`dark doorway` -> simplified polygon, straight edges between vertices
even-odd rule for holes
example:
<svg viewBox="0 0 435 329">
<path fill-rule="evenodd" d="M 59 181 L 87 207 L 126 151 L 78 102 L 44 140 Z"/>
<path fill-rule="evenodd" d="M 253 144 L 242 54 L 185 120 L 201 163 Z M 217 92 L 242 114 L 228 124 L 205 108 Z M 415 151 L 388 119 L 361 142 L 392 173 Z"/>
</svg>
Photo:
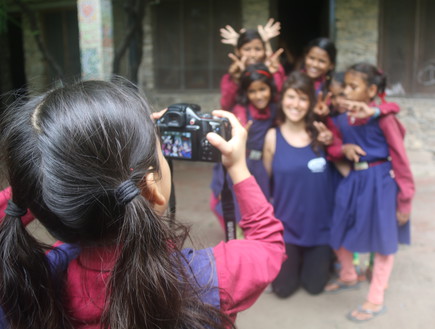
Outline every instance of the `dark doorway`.
<svg viewBox="0 0 435 329">
<path fill-rule="evenodd" d="M 277 46 L 285 49 L 287 55 L 282 59 L 286 62 L 285 65 L 286 71 L 290 71 L 299 64 L 304 54 L 305 46 L 312 40 L 319 37 L 327 37 L 332 38 L 330 35 L 330 4 L 332 0 L 275 0 L 272 5 L 271 12 L 276 13 L 273 17 L 281 22 L 281 34 L 279 38 Z"/>
<path fill-rule="evenodd" d="M 11 80 L 12 84 L 12 89 L 19 89 L 23 92 L 25 92 L 26 79 L 25 72 L 24 52 L 23 45 L 23 31 L 21 25 L 21 15 L 14 15 L 12 20 L 9 20 L 8 25 L 9 40 Z"/>
<path fill-rule="evenodd" d="M 0 48 L 2 49 L 0 52 L 0 75 L 0 113 L 19 97 L 26 94 L 26 82 L 23 45 L 23 32 L 21 26 L 21 15 L 17 14 L 8 13 L 6 24 L 0 35 Z"/>
</svg>

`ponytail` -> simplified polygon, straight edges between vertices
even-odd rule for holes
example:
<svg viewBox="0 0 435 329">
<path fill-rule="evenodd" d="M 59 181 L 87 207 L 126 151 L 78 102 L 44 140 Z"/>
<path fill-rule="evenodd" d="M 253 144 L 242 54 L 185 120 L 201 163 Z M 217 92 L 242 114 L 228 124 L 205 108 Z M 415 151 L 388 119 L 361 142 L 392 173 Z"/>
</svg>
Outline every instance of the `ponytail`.
<svg viewBox="0 0 435 329">
<path fill-rule="evenodd" d="M 149 171 L 160 171 L 154 123 L 151 119 L 148 103 L 130 86 L 101 81 L 86 81 L 69 86 L 59 88 L 12 109 L 2 121 L 4 128 L 3 140 L 4 152 L 14 203 L 29 209 L 54 237 L 64 242 L 76 244 L 82 249 L 98 246 L 114 248 L 115 265 L 110 272 L 106 290 L 101 292 L 106 298 L 101 320 L 102 327 L 114 329 L 135 328 L 223 328 L 232 326 L 231 322 L 219 309 L 204 303 L 199 296 L 201 291 L 180 251 L 188 233 L 186 227 L 169 221 L 156 213 L 152 204 L 141 194 L 144 178 Z M 64 285 L 65 273 L 50 264 L 44 253 L 50 247 L 39 243 L 25 229 L 20 220 L 20 207 L 11 206 L 0 228 L 0 305 L 10 326 L 15 329 L 28 328 L 73 328 L 74 321 L 65 306 Z"/>
<path fill-rule="evenodd" d="M 45 328 L 49 329 L 62 328 L 73 328 L 67 317 L 64 313 L 59 294 L 59 287 L 60 281 L 53 271 L 44 253 L 44 249 L 49 248 L 37 242 L 25 229 L 20 217 L 16 212 L 18 207 L 12 211 L 9 204 L 5 217 L 0 225 L 0 299 L 6 322 L 13 329 L 30 328 Z"/>
<path fill-rule="evenodd" d="M 188 233 L 187 228 L 157 214 L 148 200 L 138 194 L 125 204 L 124 214 L 120 231 L 116 245 L 120 248 L 108 285 L 106 297 L 106 307 L 102 318 L 103 328 L 117 329 L 130 328 L 178 328 L 182 323 L 185 328 L 199 329 L 204 328 L 221 328 L 231 323 L 218 310 L 201 302 L 198 294 L 198 288 L 188 274 L 180 251 Z M 125 182 L 119 186 L 126 186 Z M 134 191 L 132 186 L 129 191 Z"/>
</svg>

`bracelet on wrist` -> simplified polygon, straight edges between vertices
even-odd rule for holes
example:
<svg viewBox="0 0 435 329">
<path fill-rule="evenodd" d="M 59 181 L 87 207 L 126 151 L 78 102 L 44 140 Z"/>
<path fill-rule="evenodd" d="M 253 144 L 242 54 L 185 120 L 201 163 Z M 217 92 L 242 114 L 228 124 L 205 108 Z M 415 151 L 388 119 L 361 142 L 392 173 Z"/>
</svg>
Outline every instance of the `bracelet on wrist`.
<svg viewBox="0 0 435 329">
<path fill-rule="evenodd" d="M 381 112 L 379 108 L 377 107 L 375 107 L 375 111 L 373 115 L 373 118 L 376 118 L 380 116 Z"/>
</svg>

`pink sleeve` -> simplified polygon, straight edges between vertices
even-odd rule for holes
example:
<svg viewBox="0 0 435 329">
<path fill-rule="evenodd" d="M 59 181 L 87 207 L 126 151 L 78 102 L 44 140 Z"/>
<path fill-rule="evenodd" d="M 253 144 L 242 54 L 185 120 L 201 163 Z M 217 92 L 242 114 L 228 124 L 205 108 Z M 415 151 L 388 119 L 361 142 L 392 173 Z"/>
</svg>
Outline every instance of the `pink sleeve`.
<svg viewBox="0 0 435 329">
<path fill-rule="evenodd" d="M 395 114 L 399 113 L 400 109 L 399 105 L 397 103 L 391 102 L 386 102 L 378 105 L 377 106 L 379 109 L 381 113 L 381 116 L 384 116 L 390 114 Z"/>
<path fill-rule="evenodd" d="M 0 220 L 5 217 L 5 212 L 4 212 L 7 206 L 7 204 L 11 197 L 11 190 L 10 186 L 5 189 L 1 191 L 0 192 Z M 21 218 L 23 225 L 27 226 L 30 222 L 34 220 L 34 215 L 28 210 L 26 214 Z"/>
<path fill-rule="evenodd" d="M 239 87 L 237 83 L 232 80 L 231 76 L 227 73 L 222 77 L 220 86 L 221 90 L 221 98 L 220 102 L 222 109 L 229 111 L 232 111 L 232 109 L 236 102 L 236 95 Z"/>
<path fill-rule="evenodd" d="M 332 144 L 326 147 L 327 155 L 327 159 L 330 161 L 338 161 L 343 159 L 342 145 L 343 145 L 341 133 L 340 131 L 330 116 L 329 115 L 326 119 L 326 125 L 328 129 L 332 132 L 333 136 L 333 140 Z"/>
<path fill-rule="evenodd" d="M 245 235 L 245 240 L 232 240 L 228 242 L 222 242 L 213 249 L 215 258 L 220 294 L 222 311 L 234 318 L 238 312 L 245 310 L 254 303 L 269 283 L 273 281 L 278 274 L 282 263 L 286 259 L 283 237 L 283 227 L 281 222 L 274 217 L 272 207 L 265 198 L 253 176 L 235 185 L 234 189 L 242 215 L 242 219 L 239 224 Z"/>
<path fill-rule="evenodd" d="M 239 104 L 238 104 L 234 106 L 233 110 L 233 114 L 238 118 L 242 125 L 246 125 L 247 122 L 246 109 L 245 107 Z"/>
<path fill-rule="evenodd" d="M 277 88 L 277 90 L 279 93 L 282 89 L 282 87 L 286 78 L 285 73 L 284 67 L 280 64 L 278 70 L 278 71 L 273 74 L 275 84 Z"/>
<path fill-rule="evenodd" d="M 399 191 L 397 197 L 397 210 L 406 214 L 410 214 L 411 210 L 411 204 L 415 191 L 415 189 L 413 177 L 403 141 L 405 133 L 405 129 L 394 115 L 387 115 L 379 119 L 379 124 L 384 134 L 387 141 L 391 158 L 394 176 L 399 188 Z"/>
</svg>

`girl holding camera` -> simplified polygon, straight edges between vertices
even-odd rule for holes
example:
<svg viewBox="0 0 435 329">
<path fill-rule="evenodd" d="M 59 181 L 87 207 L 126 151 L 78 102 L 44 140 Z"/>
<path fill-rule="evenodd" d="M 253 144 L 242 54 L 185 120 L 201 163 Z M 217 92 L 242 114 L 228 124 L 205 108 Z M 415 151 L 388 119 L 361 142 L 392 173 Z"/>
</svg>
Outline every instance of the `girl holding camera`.
<svg viewBox="0 0 435 329">
<path fill-rule="evenodd" d="M 181 249 L 188 232 L 180 223 L 171 223 L 165 214 L 171 187 L 169 166 L 163 156 L 148 103 L 126 82 L 85 81 L 56 89 L 18 104 L 7 112 L 2 123 L 2 146 L 12 195 L 0 227 L 0 303 L 3 314 L 0 318 L 0 327 L 33 328 L 232 328 L 236 314 L 252 305 L 267 285 L 277 274 L 285 256 L 282 238 L 282 225 L 273 215 L 273 210 L 247 169 L 245 158 L 246 131 L 231 113 L 216 110 L 215 115 L 229 119 L 232 126 L 232 138 L 228 142 L 215 133 L 208 133 L 207 139 L 222 152 L 222 161 L 232 179 L 243 217 L 240 224 L 249 240 L 221 243 L 215 247 L 202 250 Z M 59 242 L 54 247 L 41 244 L 26 231 L 22 222 L 26 209 L 30 210 Z M 270 264 L 266 270 L 263 263 Z"/>
</svg>

